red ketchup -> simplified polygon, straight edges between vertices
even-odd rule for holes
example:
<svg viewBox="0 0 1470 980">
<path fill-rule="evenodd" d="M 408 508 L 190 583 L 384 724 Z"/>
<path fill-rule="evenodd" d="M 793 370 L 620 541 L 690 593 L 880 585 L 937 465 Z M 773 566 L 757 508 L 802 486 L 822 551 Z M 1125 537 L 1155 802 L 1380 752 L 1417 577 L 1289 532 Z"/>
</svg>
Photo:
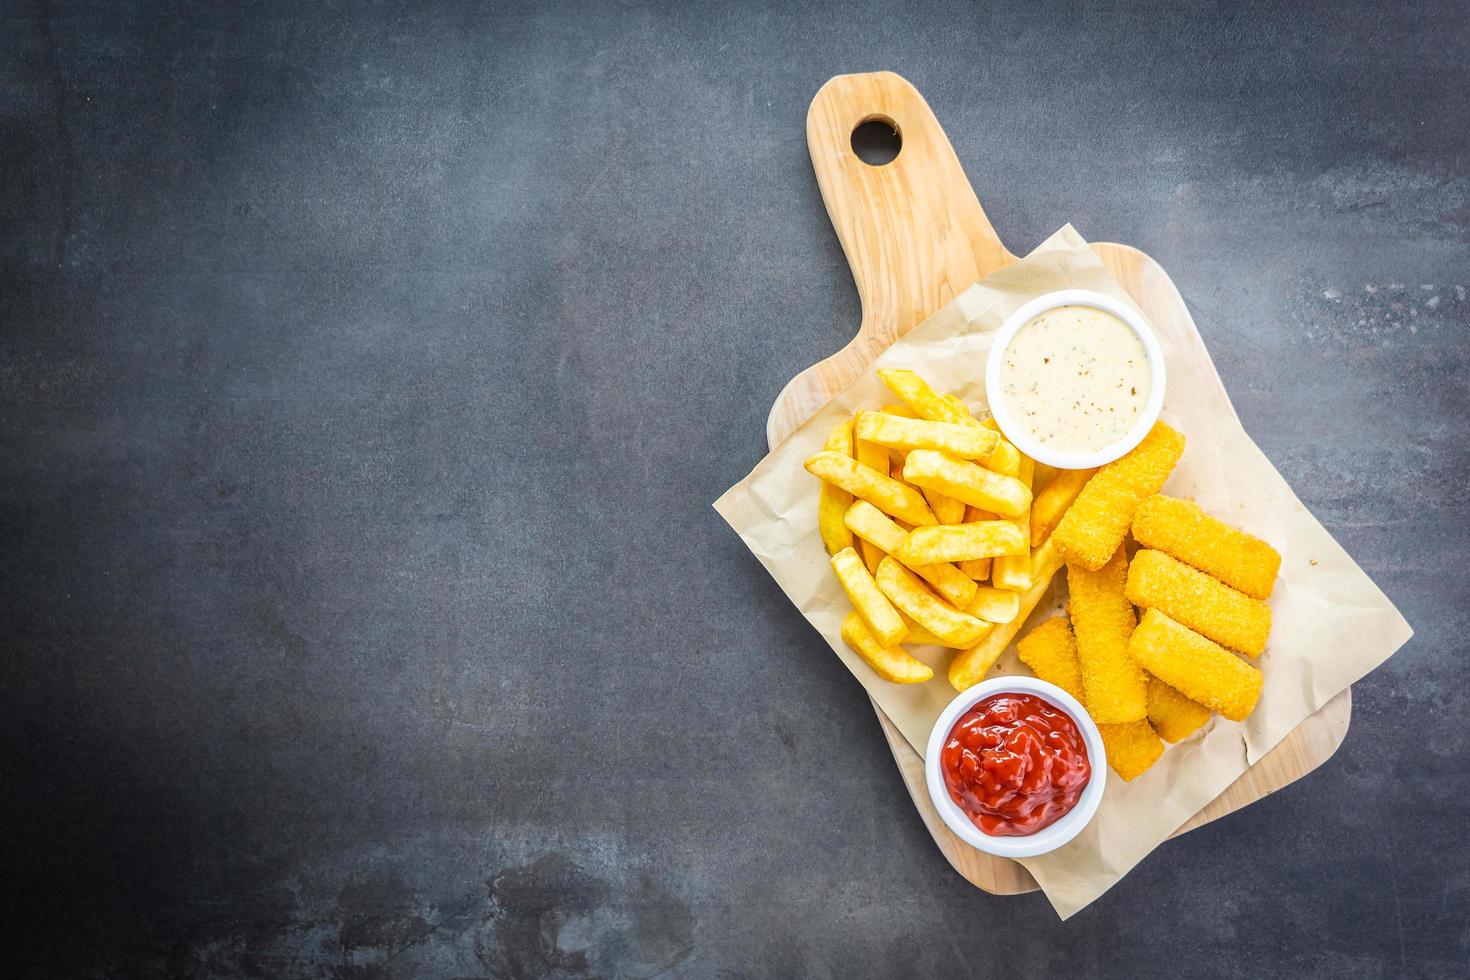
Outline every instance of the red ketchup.
<svg viewBox="0 0 1470 980">
<path fill-rule="evenodd" d="M 1054 823 L 1073 808 L 1090 779 L 1091 767 L 1082 733 L 1068 714 L 1034 694 L 1000 693 L 981 700 L 962 715 L 951 730 L 941 753 L 941 763 L 950 797 L 981 831 L 992 836 L 1028 836 Z"/>
</svg>

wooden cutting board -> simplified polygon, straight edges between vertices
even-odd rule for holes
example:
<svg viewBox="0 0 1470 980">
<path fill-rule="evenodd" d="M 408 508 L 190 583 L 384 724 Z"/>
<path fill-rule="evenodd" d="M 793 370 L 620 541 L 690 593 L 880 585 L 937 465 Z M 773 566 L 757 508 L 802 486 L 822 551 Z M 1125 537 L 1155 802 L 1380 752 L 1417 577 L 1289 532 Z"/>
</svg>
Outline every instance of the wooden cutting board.
<svg viewBox="0 0 1470 980">
<path fill-rule="evenodd" d="M 885 349 L 972 284 L 1017 259 L 998 239 L 933 111 L 910 82 L 891 72 L 835 76 L 816 94 L 807 116 L 807 138 L 813 165 L 826 207 L 851 267 L 862 304 L 862 318 L 856 336 L 845 348 L 794 377 L 774 402 L 767 424 L 768 443 L 773 447 L 847 385 Z M 1351 693 L 1345 690 L 1302 724 L 1211 803 L 1180 828 L 1177 836 L 1266 796 L 1310 772 L 1334 753 L 1346 734 L 1351 712 Z M 1036 890 L 1036 883 L 1020 864 L 976 851 L 948 832 L 928 797 L 922 759 L 875 703 L 875 709 L 907 789 L 937 845 L 957 871 L 975 885 L 991 893 L 1012 894 Z M 1091 246 L 1153 322 L 1193 325 L 1180 294 L 1162 268 L 1147 255 L 1129 246 L 1098 242 Z M 876 119 L 897 129 L 902 143 L 896 158 L 881 167 L 863 162 L 852 150 L 851 133 L 861 124 Z"/>
</svg>

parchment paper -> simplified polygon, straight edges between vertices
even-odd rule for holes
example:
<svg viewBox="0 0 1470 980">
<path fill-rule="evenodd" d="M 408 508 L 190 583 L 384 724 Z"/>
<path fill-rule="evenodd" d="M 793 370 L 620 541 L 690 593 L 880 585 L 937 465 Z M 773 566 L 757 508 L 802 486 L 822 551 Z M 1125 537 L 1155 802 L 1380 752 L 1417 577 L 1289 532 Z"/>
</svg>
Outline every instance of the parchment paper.
<svg viewBox="0 0 1470 980">
<path fill-rule="evenodd" d="M 1282 553 L 1282 569 L 1272 598 L 1273 626 L 1268 649 L 1257 662 L 1266 678 L 1258 707 L 1243 724 L 1216 717 L 1201 732 L 1170 748 L 1148 773 L 1127 784 L 1111 772 L 1101 808 L 1084 833 L 1058 852 L 1023 861 L 1064 920 L 1095 899 L 1327 701 L 1387 659 L 1413 631 L 1385 596 L 1302 504 L 1237 421 L 1196 328 L 1184 312 L 1154 325 L 1167 359 L 1167 391 L 1163 418 L 1186 435 L 1186 449 L 1164 492 L 1194 499 L 1209 512 L 1271 542 Z M 977 412 L 985 408 L 984 365 L 992 338 L 1010 312 L 1037 295 L 1061 288 L 1093 289 L 1137 306 L 1077 232 L 1067 225 L 1025 258 L 974 285 L 886 351 L 866 372 L 794 432 L 714 505 L 922 757 L 934 720 L 955 694 L 945 678 L 951 652 L 934 646 L 909 649 L 935 669 L 935 679 L 920 685 L 895 685 L 878 678 L 840 639 L 840 622 L 851 607 L 831 571 L 817 528 L 817 481 L 801 467 L 837 424 L 857 408 L 872 409 L 894 400 L 875 373 L 878 367 L 914 368 L 939 389 L 956 392 Z M 1056 614 L 1065 591 L 1063 571 L 1030 621 Z M 1011 646 L 991 674 L 1026 673 Z"/>
</svg>

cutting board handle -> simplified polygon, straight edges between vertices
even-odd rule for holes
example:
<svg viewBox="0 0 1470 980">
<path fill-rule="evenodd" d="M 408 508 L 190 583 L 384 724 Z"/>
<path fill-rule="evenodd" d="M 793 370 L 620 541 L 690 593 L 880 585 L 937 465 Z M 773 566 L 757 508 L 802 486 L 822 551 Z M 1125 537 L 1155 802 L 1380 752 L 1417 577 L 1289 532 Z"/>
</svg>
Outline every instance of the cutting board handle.
<svg viewBox="0 0 1470 980">
<path fill-rule="evenodd" d="M 811 103 L 807 117 L 807 144 L 823 199 L 854 276 L 863 313 L 858 333 L 847 347 L 794 378 L 777 402 L 768 422 L 768 441 L 775 444 L 854 378 L 884 350 L 967 287 L 1016 259 L 1002 244 L 978 200 L 945 133 L 924 98 L 906 79 L 890 71 L 836 76 L 823 85 Z M 879 167 L 865 162 L 852 149 L 852 133 L 862 123 L 876 119 L 893 125 L 902 141 L 897 157 Z M 806 374 L 822 374 L 820 386 L 805 382 Z"/>
</svg>

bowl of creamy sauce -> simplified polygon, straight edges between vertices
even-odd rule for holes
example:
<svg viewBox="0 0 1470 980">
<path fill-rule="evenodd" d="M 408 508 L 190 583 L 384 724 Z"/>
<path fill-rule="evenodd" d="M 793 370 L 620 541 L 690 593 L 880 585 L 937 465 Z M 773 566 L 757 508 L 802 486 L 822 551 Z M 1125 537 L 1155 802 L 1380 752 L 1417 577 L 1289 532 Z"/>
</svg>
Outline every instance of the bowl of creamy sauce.
<svg viewBox="0 0 1470 980">
<path fill-rule="evenodd" d="M 1061 290 L 1032 299 L 1009 317 L 996 336 L 987 361 L 986 387 L 990 410 L 1003 433 L 1021 452 L 1042 463 L 1065 469 L 1091 468 L 1113 461 L 1135 447 L 1153 426 L 1162 407 L 1165 385 L 1164 358 L 1153 331 L 1140 313 L 1109 295 L 1085 290 Z"/>
</svg>

